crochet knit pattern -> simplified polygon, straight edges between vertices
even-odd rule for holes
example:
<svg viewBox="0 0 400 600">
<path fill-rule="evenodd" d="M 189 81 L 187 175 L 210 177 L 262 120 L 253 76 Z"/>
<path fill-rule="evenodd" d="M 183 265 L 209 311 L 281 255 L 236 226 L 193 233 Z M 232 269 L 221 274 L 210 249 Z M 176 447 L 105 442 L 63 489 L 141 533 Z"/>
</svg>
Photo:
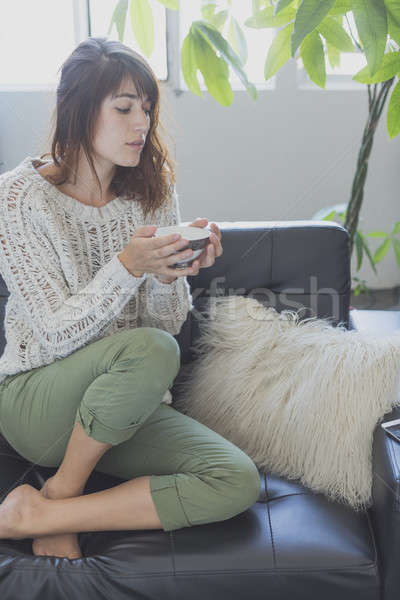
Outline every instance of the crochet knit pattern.
<svg viewBox="0 0 400 600">
<path fill-rule="evenodd" d="M 145 219 L 140 202 L 120 196 L 101 207 L 88 206 L 62 192 L 43 177 L 36 169 L 46 162 L 37 157 L 28 156 L 15 168 L 0 175 L 0 271 L 10 294 L 7 301 L 4 320 L 6 343 L 4 352 L 0 359 L 0 383 L 6 376 L 49 364 L 96 340 L 122 330 L 144 326 L 157 327 L 175 335 L 179 332 L 193 304 L 187 279 L 181 276 L 171 283 L 163 283 L 150 273 L 145 273 L 140 277 L 132 276 L 118 258 L 118 253 L 126 246 L 137 227 L 151 224 L 163 226 L 180 224 L 181 220 L 177 193 L 174 186 L 168 203 Z"/>
</svg>

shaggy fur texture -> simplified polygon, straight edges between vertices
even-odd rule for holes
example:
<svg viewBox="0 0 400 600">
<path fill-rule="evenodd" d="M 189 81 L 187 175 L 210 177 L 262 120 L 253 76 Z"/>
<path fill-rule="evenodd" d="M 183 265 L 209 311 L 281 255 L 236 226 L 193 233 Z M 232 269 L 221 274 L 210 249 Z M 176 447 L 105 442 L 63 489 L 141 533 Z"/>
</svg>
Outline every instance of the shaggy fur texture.
<svg viewBox="0 0 400 600">
<path fill-rule="evenodd" d="M 377 424 L 400 400 L 400 333 L 380 337 L 366 332 L 348 331 L 341 322 L 336 328 L 326 320 L 313 317 L 301 321 L 298 313 L 286 310 L 279 314 L 274 308 L 267 308 L 255 299 L 239 296 L 217 297 L 212 299 L 206 318 L 199 322 L 201 334 L 192 347 L 196 359 L 186 367 L 185 377 L 178 385 L 172 406 L 209 427 L 242 449 L 255 463 L 259 469 L 301 481 L 305 486 L 338 502 L 347 503 L 356 510 L 362 510 L 371 505 L 373 431 Z"/>
</svg>

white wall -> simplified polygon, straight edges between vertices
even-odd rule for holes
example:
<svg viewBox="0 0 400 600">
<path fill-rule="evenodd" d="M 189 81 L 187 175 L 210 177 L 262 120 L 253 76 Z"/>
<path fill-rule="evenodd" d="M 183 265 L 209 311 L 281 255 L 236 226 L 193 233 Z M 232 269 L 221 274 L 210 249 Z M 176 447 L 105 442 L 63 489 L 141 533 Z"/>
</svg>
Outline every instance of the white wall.
<svg viewBox="0 0 400 600">
<path fill-rule="evenodd" d="M 321 90 L 312 85 L 310 89 L 299 89 L 295 86 L 282 84 L 282 79 L 275 90 L 260 90 L 258 100 L 254 102 L 245 91 L 236 91 L 233 105 L 223 108 L 205 91 L 202 99 L 186 91 L 177 96 L 169 86 L 163 86 L 171 115 L 165 121 L 176 141 L 177 186 L 183 221 L 189 221 L 199 216 L 206 217 L 211 221 L 258 220 L 263 221 L 309 219 L 320 208 L 349 200 L 368 105 L 366 87 L 355 90 Z M 1 91 L 0 96 L 0 157 L 5 163 L 0 172 L 11 169 L 28 155 L 32 156 L 49 150 L 43 146 L 49 131 L 48 126 L 55 99 L 53 91 Z M 376 132 L 366 183 L 361 226 L 362 231 L 380 230 L 391 231 L 394 222 L 400 220 L 399 184 L 400 180 L 400 135 L 390 142 L 386 129 L 386 107 Z M 400 284 L 400 272 L 391 249 L 389 254 L 378 266 L 378 277 L 365 260 L 360 272 L 356 273 L 355 251 L 352 258 L 352 274 L 365 279 L 370 289 L 389 288 Z M 371 238 L 371 246 L 374 250 L 381 241 Z"/>
</svg>

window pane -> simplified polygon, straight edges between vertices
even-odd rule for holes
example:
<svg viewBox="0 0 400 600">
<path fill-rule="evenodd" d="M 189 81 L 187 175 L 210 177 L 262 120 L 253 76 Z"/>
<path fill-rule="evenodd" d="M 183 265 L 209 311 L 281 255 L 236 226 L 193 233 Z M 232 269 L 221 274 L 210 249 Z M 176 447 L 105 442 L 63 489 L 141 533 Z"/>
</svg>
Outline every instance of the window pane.
<svg viewBox="0 0 400 600">
<path fill-rule="evenodd" d="M 132 29 L 129 8 L 127 14 L 123 39 L 123 43 L 139 53 L 150 65 L 159 80 L 166 80 L 168 75 L 167 69 L 166 46 L 166 26 L 165 9 L 161 3 L 155 0 L 149 0 L 153 15 L 154 27 L 154 49 L 150 57 L 145 56 L 142 50 L 138 45 Z M 104 0 L 90 0 L 90 11 L 91 33 L 91 37 L 106 37 L 113 40 L 118 40 L 118 32 L 114 23 L 109 35 L 108 33 L 109 27 L 114 9 L 116 5 L 116 1 Z"/>
<path fill-rule="evenodd" d="M 41 0 L 37 2 L 30 0 L 1 0 L 0 39 L 0 54 L 1 58 L 0 79 L 0 86 L 50 86 L 55 85 L 59 77 L 58 71 L 63 62 L 75 47 L 73 20 L 73 5 L 72 0 Z"/>
<path fill-rule="evenodd" d="M 244 23 L 252 14 L 252 0 L 232 0 L 232 7 L 230 11 L 239 24 L 246 38 L 248 53 L 248 59 L 244 69 L 250 82 L 256 85 L 260 89 L 269 89 L 275 87 L 275 77 L 266 82 L 264 78 L 264 66 L 267 54 L 275 34 L 274 29 L 256 29 L 245 26 Z M 196 20 L 203 20 L 201 13 L 201 9 L 200 2 L 190 2 L 186 1 L 180 3 L 180 48 L 188 33 L 192 22 Z M 233 69 L 229 66 L 231 89 L 240 90 L 246 89 Z M 222 34 L 226 40 L 230 21 L 229 15 L 223 27 Z M 184 80 L 182 69 L 180 69 L 180 85 L 182 90 L 189 90 Z M 207 90 L 201 72 L 197 70 L 198 79 L 201 83 L 201 90 Z M 219 6 L 215 12 L 218 13 L 223 7 Z"/>
<path fill-rule="evenodd" d="M 327 75 L 349 75 L 353 76 L 367 64 L 365 57 L 361 52 L 348 53 L 342 52 L 340 59 L 340 66 L 336 67 L 332 69 L 329 61 L 327 58 L 326 65 L 326 71 Z"/>
</svg>

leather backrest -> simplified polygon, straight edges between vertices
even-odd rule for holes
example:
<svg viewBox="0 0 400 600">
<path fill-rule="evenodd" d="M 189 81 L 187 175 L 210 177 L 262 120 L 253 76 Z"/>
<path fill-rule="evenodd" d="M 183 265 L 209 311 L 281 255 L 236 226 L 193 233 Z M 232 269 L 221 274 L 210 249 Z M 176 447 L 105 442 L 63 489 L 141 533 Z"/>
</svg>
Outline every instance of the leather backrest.
<svg viewBox="0 0 400 600">
<path fill-rule="evenodd" d="M 334 326 L 341 322 L 349 329 L 349 310 L 351 287 L 349 232 L 334 221 L 306 221 L 254 222 L 216 222 L 222 234 L 223 255 L 217 258 L 212 267 L 201 269 L 197 276 L 187 278 L 192 292 L 194 306 L 176 339 L 180 344 L 183 364 L 191 361 L 193 356 L 189 348 L 199 334 L 199 323 L 211 297 L 217 295 L 240 295 L 253 297 L 268 307 L 272 306 L 276 311 L 301 309 L 300 318 L 313 317 L 328 318 Z"/>
</svg>

